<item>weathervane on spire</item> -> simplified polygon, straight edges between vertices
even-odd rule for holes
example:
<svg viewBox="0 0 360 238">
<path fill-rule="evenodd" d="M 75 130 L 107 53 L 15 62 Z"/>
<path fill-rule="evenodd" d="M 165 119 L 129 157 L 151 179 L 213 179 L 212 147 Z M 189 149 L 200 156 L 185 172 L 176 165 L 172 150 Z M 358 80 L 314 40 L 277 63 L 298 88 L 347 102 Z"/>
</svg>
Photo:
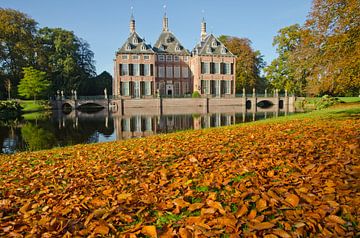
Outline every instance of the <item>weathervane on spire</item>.
<svg viewBox="0 0 360 238">
<path fill-rule="evenodd" d="M 164 12 L 165 17 L 166 15 L 166 13 L 167 7 L 165 3 L 163 6 Z"/>
</svg>

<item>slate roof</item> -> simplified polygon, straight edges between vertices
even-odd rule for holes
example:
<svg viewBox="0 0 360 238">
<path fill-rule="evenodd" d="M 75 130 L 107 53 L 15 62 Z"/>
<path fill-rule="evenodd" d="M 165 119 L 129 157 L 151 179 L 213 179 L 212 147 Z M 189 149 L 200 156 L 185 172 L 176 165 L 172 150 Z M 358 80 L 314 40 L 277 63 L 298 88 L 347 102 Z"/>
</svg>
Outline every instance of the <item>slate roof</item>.
<svg viewBox="0 0 360 238">
<path fill-rule="evenodd" d="M 155 53 L 151 46 L 152 45 L 146 44 L 145 40 L 140 37 L 136 32 L 132 32 L 134 33 L 130 33 L 130 35 L 126 41 L 122 46 L 117 52 L 117 54 L 153 54 Z"/>
<path fill-rule="evenodd" d="M 194 49 L 193 50 L 193 54 L 198 55 L 213 55 L 224 56 L 235 57 L 225 46 L 222 42 L 220 42 L 213 34 L 209 34 L 203 41 L 196 45 Z M 224 51 L 224 52 L 221 51 L 225 50 Z"/>
<path fill-rule="evenodd" d="M 162 32 L 159 37 L 153 48 L 153 49 L 156 53 L 171 54 L 186 55 L 190 55 L 189 51 L 183 47 L 179 40 L 176 38 L 174 34 L 169 31 L 162 31 Z"/>
</svg>

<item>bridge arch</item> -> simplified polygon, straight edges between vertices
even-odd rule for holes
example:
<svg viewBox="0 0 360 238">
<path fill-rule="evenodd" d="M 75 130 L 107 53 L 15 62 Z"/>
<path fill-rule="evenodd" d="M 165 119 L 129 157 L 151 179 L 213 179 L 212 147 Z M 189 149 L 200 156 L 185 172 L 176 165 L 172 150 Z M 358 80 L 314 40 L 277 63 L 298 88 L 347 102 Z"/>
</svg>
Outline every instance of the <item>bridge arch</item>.
<svg viewBox="0 0 360 238">
<path fill-rule="evenodd" d="M 252 104 L 251 100 L 246 100 L 246 109 L 251 109 L 252 108 Z"/>
<path fill-rule="evenodd" d="M 257 102 L 257 106 L 261 108 L 265 108 L 264 109 L 272 107 L 274 104 L 271 100 L 270 100 L 264 99 L 266 100 L 259 100 L 261 101 Z"/>
<path fill-rule="evenodd" d="M 61 106 L 61 110 L 65 113 L 67 114 L 71 112 L 74 108 L 72 104 L 67 102 L 66 102 Z"/>
</svg>

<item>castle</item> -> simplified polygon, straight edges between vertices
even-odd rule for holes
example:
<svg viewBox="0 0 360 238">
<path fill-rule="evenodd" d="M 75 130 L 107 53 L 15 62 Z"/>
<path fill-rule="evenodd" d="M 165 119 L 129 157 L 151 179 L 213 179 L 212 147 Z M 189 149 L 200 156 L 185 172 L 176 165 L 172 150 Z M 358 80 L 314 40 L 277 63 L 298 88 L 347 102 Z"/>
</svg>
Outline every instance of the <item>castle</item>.
<svg viewBox="0 0 360 238">
<path fill-rule="evenodd" d="M 127 40 L 117 52 L 114 61 L 113 95 L 125 98 L 152 98 L 156 96 L 179 97 L 190 95 L 195 91 L 199 92 L 201 96 L 214 97 L 230 97 L 235 96 L 235 69 L 236 57 L 212 34 L 207 34 L 206 29 L 206 23 L 204 18 L 201 23 L 201 37 L 200 41 L 191 52 L 183 47 L 181 43 L 168 28 L 168 19 L 165 12 L 163 19 L 161 34 L 153 47 L 146 43 L 144 39 L 140 37 L 136 31 L 135 20 L 132 14 L 130 21 L 130 34 Z"/>
</svg>

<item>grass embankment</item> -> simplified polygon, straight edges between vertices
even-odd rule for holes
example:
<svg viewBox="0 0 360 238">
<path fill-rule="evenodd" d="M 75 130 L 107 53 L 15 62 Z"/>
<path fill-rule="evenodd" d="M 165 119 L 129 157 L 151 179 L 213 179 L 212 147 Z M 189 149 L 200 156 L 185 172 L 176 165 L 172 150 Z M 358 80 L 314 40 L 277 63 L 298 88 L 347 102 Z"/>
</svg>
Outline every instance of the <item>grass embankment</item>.
<svg viewBox="0 0 360 238">
<path fill-rule="evenodd" d="M 36 100 L 38 101 L 30 100 L 23 100 L 19 101 L 23 109 L 21 110 L 25 113 L 37 112 L 51 109 L 51 107 L 49 105 L 48 101 L 42 100 Z"/>
<path fill-rule="evenodd" d="M 360 235 L 360 215 L 359 184 L 360 104 L 353 104 L 297 116 L 228 127 L 194 131 L 189 131 L 118 142 L 82 145 L 37 152 L 30 152 L 0 157 L 0 236 L 27 234 L 31 236 L 84 236 L 91 235 L 137 237 L 173 237 L 176 233 L 180 237 L 232 237 L 257 235 L 270 237 L 315 236 L 354 237 Z"/>
</svg>

